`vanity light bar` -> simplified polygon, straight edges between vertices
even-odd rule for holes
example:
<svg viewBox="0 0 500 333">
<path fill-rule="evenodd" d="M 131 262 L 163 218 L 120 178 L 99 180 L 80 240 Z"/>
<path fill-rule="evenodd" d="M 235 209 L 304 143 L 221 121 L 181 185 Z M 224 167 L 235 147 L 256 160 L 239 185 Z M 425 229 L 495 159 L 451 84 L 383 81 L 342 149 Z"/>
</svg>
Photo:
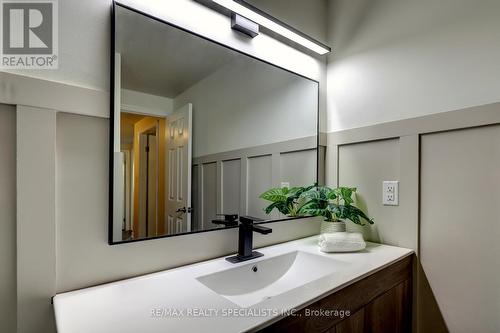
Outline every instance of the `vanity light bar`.
<svg viewBox="0 0 500 333">
<path fill-rule="evenodd" d="M 282 25 L 232 0 L 211 0 L 214 2 L 228 9 L 233 12 L 246 18 L 280 35 L 313 51 L 321 55 L 327 54 L 331 51 L 330 48 L 326 47 L 308 39 Z"/>
</svg>

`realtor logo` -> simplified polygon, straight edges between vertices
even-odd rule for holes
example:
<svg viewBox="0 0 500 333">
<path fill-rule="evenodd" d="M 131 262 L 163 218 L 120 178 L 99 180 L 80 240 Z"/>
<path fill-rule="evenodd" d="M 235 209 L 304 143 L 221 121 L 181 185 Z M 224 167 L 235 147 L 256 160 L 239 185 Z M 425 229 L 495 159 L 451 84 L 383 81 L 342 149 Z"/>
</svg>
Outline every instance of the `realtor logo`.
<svg viewBox="0 0 500 333">
<path fill-rule="evenodd" d="M 2 20 L 1 29 L 1 62 L 0 67 L 14 69 L 57 69 L 58 65 L 58 51 L 57 0 L 35 0 L 29 1 L 17 0 L 0 0 L 1 9 L 0 16 Z"/>
</svg>

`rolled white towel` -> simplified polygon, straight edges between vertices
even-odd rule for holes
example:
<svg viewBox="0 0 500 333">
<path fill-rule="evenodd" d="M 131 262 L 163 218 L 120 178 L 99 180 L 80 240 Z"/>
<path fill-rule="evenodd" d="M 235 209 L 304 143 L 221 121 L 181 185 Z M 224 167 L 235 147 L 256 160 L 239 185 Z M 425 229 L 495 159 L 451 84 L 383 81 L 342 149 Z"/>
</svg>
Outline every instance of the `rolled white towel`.
<svg viewBox="0 0 500 333">
<path fill-rule="evenodd" d="M 319 247 L 322 252 L 351 252 L 358 251 L 362 250 L 366 248 L 366 244 L 361 233 L 337 232 L 333 233 L 325 233 L 320 235 L 319 240 Z"/>
</svg>

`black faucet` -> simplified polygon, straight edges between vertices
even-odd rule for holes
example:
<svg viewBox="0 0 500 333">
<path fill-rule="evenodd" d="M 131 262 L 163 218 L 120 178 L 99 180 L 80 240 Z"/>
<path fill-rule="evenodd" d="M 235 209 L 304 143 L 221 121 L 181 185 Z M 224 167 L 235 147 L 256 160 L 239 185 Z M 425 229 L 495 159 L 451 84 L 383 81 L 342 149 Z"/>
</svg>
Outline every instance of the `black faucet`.
<svg viewBox="0 0 500 333">
<path fill-rule="evenodd" d="M 256 222 L 260 222 L 265 221 L 258 218 L 247 216 L 240 216 L 238 247 L 238 255 L 226 258 L 226 260 L 232 263 L 237 263 L 245 261 L 263 256 L 261 252 L 253 251 L 253 232 L 257 232 L 261 234 L 268 234 L 272 232 L 272 229 L 258 225 L 254 224 Z"/>
<path fill-rule="evenodd" d="M 217 225 L 221 225 L 225 227 L 229 227 L 238 226 L 238 214 L 217 214 L 215 215 L 221 218 L 213 220 L 212 219 L 212 223 Z"/>
</svg>

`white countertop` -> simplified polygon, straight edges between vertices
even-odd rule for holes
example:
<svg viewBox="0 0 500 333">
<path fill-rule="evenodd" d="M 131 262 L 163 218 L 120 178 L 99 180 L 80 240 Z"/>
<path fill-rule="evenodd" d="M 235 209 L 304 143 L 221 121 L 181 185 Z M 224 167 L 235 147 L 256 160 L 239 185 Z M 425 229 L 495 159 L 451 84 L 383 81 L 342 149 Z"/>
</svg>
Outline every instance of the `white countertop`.
<svg viewBox="0 0 500 333">
<path fill-rule="evenodd" d="M 54 299 L 54 306 L 58 333 L 109 333 L 198 332 L 202 331 L 224 333 L 251 331 L 263 327 L 280 318 L 281 311 L 301 308 L 321 298 L 361 279 L 413 253 L 413 250 L 367 242 L 367 247 L 363 252 L 326 254 L 319 251 L 317 244 L 318 235 L 259 249 L 265 256 L 249 262 L 258 262 L 267 258 L 295 251 L 302 251 L 330 257 L 349 264 L 340 271 L 316 280 L 248 308 L 241 308 L 211 290 L 198 281 L 197 277 L 217 272 L 249 263 L 232 264 L 221 258 L 125 280 L 56 295 Z"/>
</svg>

